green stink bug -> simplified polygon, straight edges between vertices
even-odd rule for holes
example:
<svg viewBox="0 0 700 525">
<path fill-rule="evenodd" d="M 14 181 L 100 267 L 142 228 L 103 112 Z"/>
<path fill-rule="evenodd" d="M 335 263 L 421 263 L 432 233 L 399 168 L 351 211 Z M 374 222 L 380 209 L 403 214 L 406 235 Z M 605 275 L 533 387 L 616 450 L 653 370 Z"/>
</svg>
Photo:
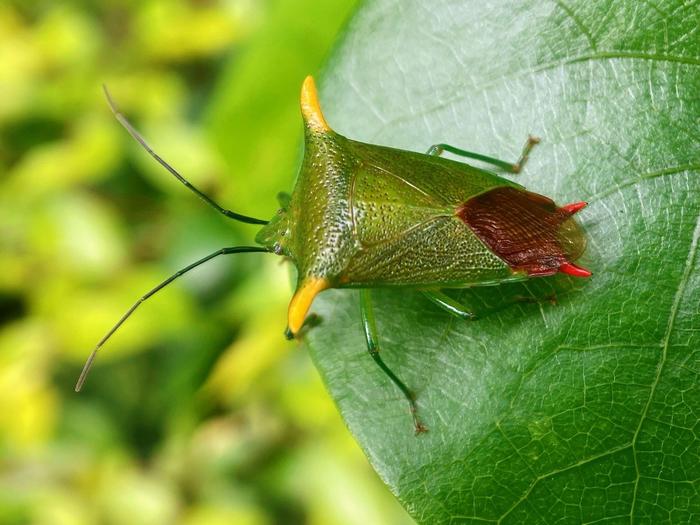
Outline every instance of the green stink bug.
<svg viewBox="0 0 700 525">
<path fill-rule="evenodd" d="M 591 276 L 589 271 L 574 264 L 585 250 L 585 236 L 572 216 L 586 205 L 585 201 L 557 207 L 551 199 L 528 191 L 521 186 L 490 171 L 440 157 L 443 151 L 489 163 L 504 171 L 520 172 L 537 140 L 530 136 L 518 161 L 513 164 L 444 144 L 435 144 L 424 154 L 358 142 L 335 133 L 328 125 L 320 109 L 313 77 L 306 77 L 301 90 L 301 106 L 305 135 L 305 154 L 292 196 L 283 199 L 281 210 L 268 222 L 224 209 L 194 187 L 157 155 L 117 109 L 106 91 L 108 101 L 119 122 L 167 170 L 219 212 L 237 221 L 264 225 L 255 238 L 259 246 L 225 247 L 187 266 L 142 296 L 98 343 L 86 363 L 75 387 L 79 391 L 98 350 L 141 303 L 184 273 L 219 255 L 248 252 L 270 252 L 290 258 L 298 272 L 297 286 L 288 308 L 287 336 L 298 336 L 316 294 L 328 288 L 360 288 L 361 315 L 368 349 L 373 359 L 404 395 L 409 404 L 416 433 L 427 430 L 418 417 L 415 396 L 381 359 L 370 293 L 370 288 L 396 286 L 420 290 L 439 307 L 463 319 L 474 319 L 473 313 L 440 290 L 507 283 L 560 272 L 579 277 Z"/>
</svg>

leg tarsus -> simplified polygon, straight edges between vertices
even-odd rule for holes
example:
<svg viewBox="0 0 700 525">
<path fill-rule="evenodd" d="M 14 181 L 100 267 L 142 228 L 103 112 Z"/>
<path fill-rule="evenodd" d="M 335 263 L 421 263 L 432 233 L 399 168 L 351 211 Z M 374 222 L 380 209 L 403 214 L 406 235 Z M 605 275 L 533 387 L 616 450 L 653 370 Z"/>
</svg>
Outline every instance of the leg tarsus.
<svg viewBox="0 0 700 525">
<path fill-rule="evenodd" d="M 521 172 L 525 165 L 529 157 L 530 152 L 531 152 L 535 145 L 540 143 L 541 139 L 535 136 L 529 135 L 524 146 L 520 156 L 517 162 L 512 165 L 512 172 L 516 174 Z"/>
<path fill-rule="evenodd" d="M 413 409 L 411 415 L 412 415 L 414 426 L 414 434 L 417 436 L 421 434 L 426 433 L 428 432 L 428 428 L 421 422 L 417 416 L 417 415 Z"/>
<path fill-rule="evenodd" d="M 428 155 L 439 156 L 445 151 L 449 152 L 462 157 L 476 159 L 493 165 L 505 171 L 518 174 L 523 169 L 528 159 L 530 153 L 533 147 L 540 142 L 540 138 L 530 135 L 527 140 L 523 148 L 519 159 L 514 163 L 507 162 L 499 159 L 466 150 L 444 143 L 435 144 L 430 147 L 427 152 Z"/>
<path fill-rule="evenodd" d="M 427 432 L 427 427 L 422 423 L 418 417 L 417 411 L 416 396 L 393 372 L 384 362 L 379 354 L 378 335 L 369 289 L 361 289 L 360 295 L 361 316 L 369 354 L 380 368 L 401 391 L 404 396 L 408 401 L 416 435 Z"/>
<path fill-rule="evenodd" d="M 427 290 L 422 293 L 435 304 L 442 309 L 453 315 L 465 320 L 474 320 L 478 318 L 474 313 L 466 309 L 466 307 L 459 302 L 453 299 L 443 292 L 439 290 Z"/>
</svg>

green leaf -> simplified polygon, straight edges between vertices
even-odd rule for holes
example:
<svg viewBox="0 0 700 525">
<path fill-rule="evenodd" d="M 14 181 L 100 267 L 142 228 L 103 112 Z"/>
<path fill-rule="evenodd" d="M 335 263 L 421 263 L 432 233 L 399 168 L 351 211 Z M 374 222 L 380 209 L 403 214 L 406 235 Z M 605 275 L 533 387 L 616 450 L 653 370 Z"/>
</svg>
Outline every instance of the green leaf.
<svg viewBox="0 0 700 525">
<path fill-rule="evenodd" d="M 308 334 L 312 354 L 347 423 L 381 477 L 419 523 L 700 523 L 700 424 L 700 270 L 700 38 L 700 10 L 696 1 L 668 0 L 657 5 L 633 0 L 488 2 L 435 0 L 431 2 L 376 0 L 359 9 L 332 58 L 323 82 L 322 99 L 329 123 L 340 133 L 359 140 L 420 151 L 439 141 L 513 161 L 529 132 L 543 138 L 519 182 L 562 203 L 587 199 L 591 205 L 579 215 L 590 242 L 582 263 L 595 273 L 589 280 L 561 277 L 536 279 L 524 284 L 450 292 L 481 311 L 498 310 L 473 323 L 451 318 L 411 290 L 373 290 L 384 360 L 417 393 L 420 415 L 431 431 L 415 437 L 405 401 L 366 353 L 356 290 L 324 292 L 314 305 L 324 322 Z M 556 292 L 559 303 L 507 304 L 514 295 L 545 297 Z"/>
</svg>

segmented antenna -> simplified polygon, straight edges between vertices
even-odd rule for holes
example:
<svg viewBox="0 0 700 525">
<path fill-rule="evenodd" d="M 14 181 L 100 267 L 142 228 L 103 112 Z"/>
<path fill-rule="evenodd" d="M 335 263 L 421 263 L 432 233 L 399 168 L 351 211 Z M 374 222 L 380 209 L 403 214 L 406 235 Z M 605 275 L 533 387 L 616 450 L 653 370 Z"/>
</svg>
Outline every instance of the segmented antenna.
<svg viewBox="0 0 700 525">
<path fill-rule="evenodd" d="M 205 194 L 195 187 L 154 151 L 140 134 L 119 110 L 113 100 L 107 86 L 103 84 L 103 89 L 109 106 L 115 117 L 119 122 L 138 143 L 162 166 L 174 176 L 189 189 L 199 196 L 205 202 L 227 217 L 244 223 L 265 225 L 268 221 L 251 217 L 233 212 L 222 207 Z"/>
<path fill-rule="evenodd" d="M 75 385 L 75 391 L 79 393 L 85 381 L 95 359 L 97 353 L 104 344 L 144 301 L 185 273 L 202 264 L 220 255 L 239 253 L 260 252 L 268 252 L 267 248 L 254 246 L 245 246 L 241 247 L 229 247 L 220 249 L 193 263 L 180 270 L 145 294 L 134 303 L 117 322 L 100 340 L 88 358 Z"/>
</svg>

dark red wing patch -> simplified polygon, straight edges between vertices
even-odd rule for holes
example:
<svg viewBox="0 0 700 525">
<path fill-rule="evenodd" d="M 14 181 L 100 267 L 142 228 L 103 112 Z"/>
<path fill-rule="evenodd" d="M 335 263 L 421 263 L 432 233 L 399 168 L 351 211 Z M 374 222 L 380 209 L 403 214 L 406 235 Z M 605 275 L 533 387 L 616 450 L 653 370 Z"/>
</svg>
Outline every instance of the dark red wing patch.
<svg viewBox="0 0 700 525">
<path fill-rule="evenodd" d="M 570 262 L 580 256 L 585 246 L 585 239 L 580 228 L 571 217 L 575 213 L 584 207 L 586 203 L 578 203 L 558 208 L 552 200 L 544 196 L 512 187 L 498 187 L 472 198 L 458 208 L 456 213 L 494 253 L 504 260 L 513 270 L 522 270 L 533 276 L 549 275 L 572 268 Z"/>
</svg>

